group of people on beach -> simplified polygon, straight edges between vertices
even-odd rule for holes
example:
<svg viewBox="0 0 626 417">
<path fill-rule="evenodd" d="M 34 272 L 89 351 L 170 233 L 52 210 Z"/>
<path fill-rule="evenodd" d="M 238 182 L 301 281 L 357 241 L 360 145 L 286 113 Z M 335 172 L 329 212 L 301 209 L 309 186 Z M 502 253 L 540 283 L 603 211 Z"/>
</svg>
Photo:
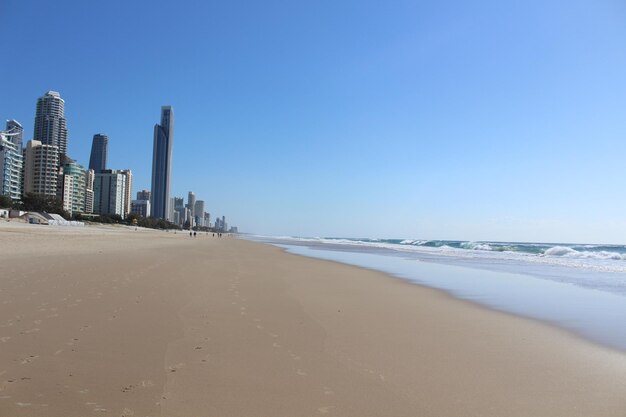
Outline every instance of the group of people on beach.
<svg viewBox="0 0 626 417">
<path fill-rule="evenodd" d="M 197 232 L 195 231 L 190 231 L 189 234 L 190 237 L 194 237 L 194 239 L 197 235 Z M 223 233 L 219 232 L 217 234 L 219 238 L 221 238 Z M 215 237 L 216 233 L 212 233 L 212 237 Z M 206 232 L 207 236 L 209 233 L 210 232 Z"/>
</svg>

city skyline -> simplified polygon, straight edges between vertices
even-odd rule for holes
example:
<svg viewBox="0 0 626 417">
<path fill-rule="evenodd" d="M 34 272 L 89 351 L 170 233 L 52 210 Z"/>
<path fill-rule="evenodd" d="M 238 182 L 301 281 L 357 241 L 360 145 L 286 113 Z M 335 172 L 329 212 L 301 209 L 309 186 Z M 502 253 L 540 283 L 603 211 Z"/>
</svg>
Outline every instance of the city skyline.
<svg viewBox="0 0 626 417">
<path fill-rule="evenodd" d="M 20 121 L 25 127 L 25 140 L 32 138 L 32 98 L 50 89 L 63 93 L 71 140 L 68 151 L 76 159 L 87 162 L 92 134 L 103 130 L 120 145 L 109 152 L 110 166 L 133 167 L 137 188 L 151 188 L 151 157 L 142 151 L 152 146 L 155 107 L 168 103 L 177 110 L 176 149 L 172 164 L 171 195 L 183 196 L 189 189 L 208 197 L 211 212 L 228 214 L 245 231 L 274 234 L 431 238 L 436 239 L 591 242 L 623 242 L 626 231 L 622 210 L 626 201 L 615 188 L 626 150 L 623 114 L 625 55 L 620 40 L 626 37 L 624 4 L 616 1 L 593 3 L 556 1 L 521 4 L 398 1 L 390 5 L 346 1 L 337 6 L 321 3 L 290 6 L 271 1 L 267 5 L 195 4 L 186 8 L 166 7 L 165 2 L 95 5 L 71 1 L 61 8 L 28 0 L 5 7 L 7 20 L 0 33 L 13 41 L 28 65 L 5 66 L 0 72 L 11 82 L 3 84 L 0 116 Z M 33 35 L 53 19 L 70 57 L 46 71 L 38 71 L 36 63 L 57 57 Z M 83 22 L 116 23 L 116 33 L 107 36 L 85 29 Z M 172 29 L 156 43 L 152 26 L 156 21 Z M 115 12 L 117 6 L 124 7 L 124 15 Z"/>
<path fill-rule="evenodd" d="M 137 199 L 133 201 L 133 172 L 129 169 L 107 169 L 108 136 L 99 132 L 93 136 L 88 168 L 86 169 L 69 155 L 58 151 L 58 146 L 50 143 L 60 143 L 60 135 L 67 146 L 68 141 L 67 128 L 59 135 L 58 126 L 67 126 L 64 114 L 64 100 L 57 91 L 49 91 L 37 100 L 35 130 L 42 130 L 40 123 L 47 122 L 46 144 L 38 140 L 29 140 L 26 147 L 22 150 L 23 126 L 17 120 L 7 120 L 5 129 L 0 132 L 0 182 L 2 194 L 20 202 L 24 195 L 30 193 L 57 198 L 63 210 L 71 216 L 118 216 L 124 220 L 130 213 L 144 217 L 153 217 L 150 200 L 154 201 L 153 193 L 145 189 L 137 192 Z M 171 170 L 160 170 L 161 167 L 168 167 L 171 163 L 173 131 L 173 111 L 171 106 L 161 106 L 161 124 L 155 126 L 154 147 L 153 151 L 156 183 L 161 182 L 161 187 L 155 186 L 156 194 L 167 195 L 164 191 L 169 185 Z M 189 191 L 187 207 L 182 211 L 182 198 L 168 198 L 169 205 L 165 219 L 179 226 L 207 228 L 211 227 L 210 214 L 206 212 L 203 199 L 196 201 L 194 192 Z M 227 232 L 226 223 L 218 220 L 216 229 Z M 181 202 L 180 208 L 177 201 Z"/>
</svg>

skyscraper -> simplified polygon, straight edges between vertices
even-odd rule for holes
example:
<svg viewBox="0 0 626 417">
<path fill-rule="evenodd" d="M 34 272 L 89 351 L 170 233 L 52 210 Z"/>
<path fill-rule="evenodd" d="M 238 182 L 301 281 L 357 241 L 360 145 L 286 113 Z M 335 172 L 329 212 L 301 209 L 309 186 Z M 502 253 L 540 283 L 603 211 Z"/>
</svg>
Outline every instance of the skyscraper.
<svg viewBox="0 0 626 417">
<path fill-rule="evenodd" d="M 64 205 L 64 209 L 73 214 L 85 212 L 85 205 L 86 199 L 85 195 L 86 189 L 86 173 L 83 166 L 67 158 L 62 167 L 62 171 L 57 186 L 57 195 L 61 197 Z M 69 176 L 72 181 L 67 181 Z M 69 190 L 65 189 L 70 186 Z"/>
<path fill-rule="evenodd" d="M 106 169 L 107 158 L 108 136 L 104 134 L 95 134 L 93 137 L 90 158 L 89 165 L 89 169 L 93 169 L 95 173 Z"/>
<path fill-rule="evenodd" d="M 205 215 L 205 202 L 202 200 L 197 200 L 195 201 L 194 210 L 194 214 L 195 224 L 198 226 L 205 226 L 205 221 L 204 223 Z"/>
<path fill-rule="evenodd" d="M 171 106 L 163 106 L 161 109 L 161 122 L 154 127 L 153 163 L 152 168 L 151 207 L 153 217 L 166 219 L 170 211 L 170 197 L 169 199 L 170 188 L 172 148 L 174 120 L 173 110 Z"/>
<path fill-rule="evenodd" d="M 94 170 L 90 169 L 86 171 L 85 180 L 85 213 L 93 213 L 94 201 L 94 188 L 95 174 Z"/>
<path fill-rule="evenodd" d="M 18 122 L 11 120 L 6 122 L 6 131 L 0 131 L 0 195 L 4 195 L 8 196 L 14 200 L 20 200 L 22 192 L 22 180 L 23 158 L 21 146 L 22 144 L 23 128 Z"/>
<path fill-rule="evenodd" d="M 57 185 L 59 170 L 59 154 L 57 146 L 43 144 L 39 141 L 35 140 L 30 140 L 24 150 L 24 193 L 31 193 L 56 196 L 57 192 Z"/>
<path fill-rule="evenodd" d="M 190 191 L 188 193 L 188 200 L 187 209 L 188 207 L 191 212 L 191 217 L 195 216 L 195 204 L 196 200 L 195 193 L 194 193 Z"/>
<path fill-rule="evenodd" d="M 127 195 L 127 172 L 119 170 L 104 170 L 95 174 L 94 185 L 94 203 L 93 212 L 99 214 L 116 214 L 122 217 L 126 217 L 126 206 L 125 199 Z"/>
<path fill-rule="evenodd" d="M 21 124 L 15 120 L 7 120 L 6 125 L 6 131 L 9 135 L 9 140 L 16 145 L 21 153 L 23 138 L 23 128 Z"/>
<path fill-rule="evenodd" d="M 132 171 L 129 169 L 119 171 L 126 176 L 126 186 L 124 200 L 124 213 L 121 217 L 125 217 L 131 212 L 132 194 Z"/>
<path fill-rule="evenodd" d="M 67 146 L 68 134 L 64 112 L 64 101 L 56 91 L 48 91 L 45 95 L 39 98 L 37 102 L 33 139 L 40 142 L 43 145 L 51 145 L 57 147 L 59 155 L 59 163 L 62 159 L 62 155 L 67 155 Z"/>
</svg>

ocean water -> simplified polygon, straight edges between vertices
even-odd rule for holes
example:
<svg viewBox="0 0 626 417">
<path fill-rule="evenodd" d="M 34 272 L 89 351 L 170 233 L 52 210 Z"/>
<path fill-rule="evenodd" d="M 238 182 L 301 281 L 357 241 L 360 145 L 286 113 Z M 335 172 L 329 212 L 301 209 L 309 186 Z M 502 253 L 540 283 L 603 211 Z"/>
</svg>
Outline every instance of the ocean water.
<svg viewBox="0 0 626 417">
<path fill-rule="evenodd" d="M 626 351 L 626 245 L 564 244 L 497 242 L 446 241 L 399 239 L 308 238 L 295 237 L 246 236 L 252 240 L 274 244 L 296 254 L 340 262 L 381 271 L 411 282 L 444 290 L 456 297 L 478 303 L 491 308 L 548 322 L 603 345 Z"/>
</svg>

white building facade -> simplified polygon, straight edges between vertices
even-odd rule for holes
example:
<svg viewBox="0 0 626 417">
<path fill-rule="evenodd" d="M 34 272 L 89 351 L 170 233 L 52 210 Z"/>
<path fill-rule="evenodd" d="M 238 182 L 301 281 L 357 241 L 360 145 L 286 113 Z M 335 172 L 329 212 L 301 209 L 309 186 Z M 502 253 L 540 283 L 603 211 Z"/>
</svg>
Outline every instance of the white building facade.
<svg viewBox="0 0 626 417">
<path fill-rule="evenodd" d="M 125 199 L 127 194 L 127 176 L 123 171 L 117 170 L 103 170 L 103 171 L 95 173 L 93 190 L 94 192 L 94 203 L 93 212 L 97 214 L 107 214 L 112 215 L 116 214 L 124 218 L 126 215 L 126 203 Z"/>
</svg>

